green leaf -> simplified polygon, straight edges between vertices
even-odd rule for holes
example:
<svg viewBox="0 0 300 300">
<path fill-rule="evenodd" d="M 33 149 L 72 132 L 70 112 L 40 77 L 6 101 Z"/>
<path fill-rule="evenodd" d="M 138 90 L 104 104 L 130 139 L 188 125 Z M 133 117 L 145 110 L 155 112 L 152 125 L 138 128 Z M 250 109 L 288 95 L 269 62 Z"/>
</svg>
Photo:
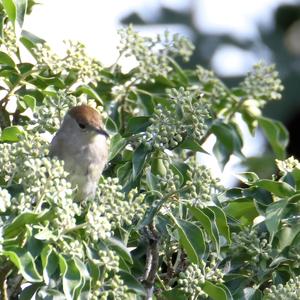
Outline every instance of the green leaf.
<svg viewBox="0 0 300 300">
<path fill-rule="evenodd" d="M 213 152 L 222 169 L 223 169 L 228 161 L 229 161 L 231 154 L 226 148 L 224 144 L 217 140 L 213 148 Z"/>
<path fill-rule="evenodd" d="M 28 286 L 23 289 L 20 295 L 19 300 L 29 300 L 34 299 L 33 297 L 36 292 L 43 284 L 41 283 L 34 283 Z"/>
<path fill-rule="evenodd" d="M 35 85 L 39 88 L 44 88 L 46 92 L 51 87 L 53 88 L 54 86 L 55 93 L 56 91 L 55 96 L 57 96 L 57 92 L 56 88 L 61 89 L 65 88 L 64 82 L 62 80 L 59 76 L 54 76 L 48 77 L 40 75 L 36 75 L 30 82 L 30 83 Z"/>
<path fill-rule="evenodd" d="M 23 98 L 24 101 L 29 108 L 33 111 L 35 111 L 36 105 L 36 100 L 33 96 L 29 95 L 25 95 Z"/>
<path fill-rule="evenodd" d="M 226 216 L 223 210 L 220 208 L 216 206 L 209 206 L 209 209 L 212 210 L 215 216 L 215 220 L 219 233 L 226 238 L 227 242 L 230 244 L 231 242 L 229 225 L 228 225 Z"/>
<path fill-rule="evenodd" d="M 109 154 L 109 160 L 111 160 L 124 149 L 127 143 L 127 140 L 123 138 L 120 134 L 115 134 L 111 139 L 110 149 Z"/>
<path fill-rule="evenodd" d="M 181 290 L 177 288 L 173 288 L 173 289 L 165 291 L 162 294 L 162 299 L 165 300 L 186 300 L 187 298 L 186 294 Z"/>
<path fill-rule="evenodd" d="M 40 289 L 35 297 L 35 300 L 66 300 L 66 298 L 64 294 L 57 290 L 49 288 L 45 286 Z"/>
<path fill-rule="evenodd" d="M 154 109 L 155 105 L 153 99 L 153 95 L 150 93 L 146 91 L 139 89 L 138 91 L 138 95 L 137 95 L 143 109 L 146 115 L 151 115 L 154 113 Z"/>
<path fill-rule="evenodd" d="M 50 228 L 46 227 L 44 228 L 38 232 L 39 233 L 34 234 L 34 238 L 41 241 L 46 241 L 50 239 L 55 239 L 56 237 L 55 232 L 53 232 Z"/>
<path fill-rule="evenodd" d="M 162 176 L 166 176 L 167 170 L 164 163 L 163 159 L 159 157 L 155 158 L 152 158 L 151 167 L 151 172 L 152 174 Z"/>
<path fill-rule="evenodd" d="M 182 186 L 184 182 L 184 178 L 183 174 L 180 171 L 175 164 L 171 164 L 170 167 L 170 168 L 174 174 L 176 177 L 176 175 L 179 176 L 179 180 L 180 186 Z"/>
<path fill-rule="evenodd" d="M 235 175 L 240 181 L 248 185 L 251 185 L 259 180 L 259 177 L 253 172 L 242 172 L 244 173 L 240 173 L 236 175 Z"/>
<path fill-rule="evenodd" d="M 16 20 L 20 27 L 21 29 L 22 27 L 24 22 L 24 18 L 26 14 L 27 8 L 27 0 L 13 0 L 15 1 L 16 9 Z"/>
<path fill-rule="evenodd" d="M 26 212 L 19 215 L 8 225 L 5 227 L 4 231 L 4 235 L 5 239 L 13 238 L 14 237 L 20 234 L 20 232 L 26 228 L 25 224 L 35 224 L 39 222 L 48 220 L 52 219 L 54 215 L 53 211 L 49 210 L 50 211 L 45 211 L 44 213 L 40 214 L 30 212 Z"/>
<path fill-rule="evenodd" d="M 118 132 L 118 128 L 115 122 L 109 117 L 106 120 L 105 127 L 109 132 L 111 135 L 112 133 L 115 134 Z"/>
<path fill-rule="evenodd" d="M 97 282 L 100 277 L 100 271 L 99 266 L 92 262 L 93 261 L 88 261 L 87 263 L 87 267 L 88 267 L 91 280 L 91 285 L 94 286 L 95 286 Z"/>
<path fill-rule="evenodd" d="M 42 278 L 38 272 L 34 262 L 34 260 L 31 254 L 24 249 L 22 249 L 15 247 L 9 247 L 4 251 L 2 252 L 4 256 L 8 257 L 14 264 L 18 269 L 24 278 L 26 280 L 30 282 L 41 282 Z"/>
<path fill-rule="evenodd" d="M 209 296 L 210 297 L 215 300 L 227 300 L 232 299 L 232 297 L 230 293 L 225 287 L 221 285 L 217 285 L 212 283 L 206 280 L 202 288 L 204 292 L 206 292 Z"/>
<path fill-rule="evenodd" d="M 63 255 L 59 255 L 59 264 L 62 276 L 63 290 L 67 300 L 69 300 L 78 299 L 75 296 L 82 285 L 82 282 L 80 273 L 73 259 L 66 259 Z"/>
<path fill-rule="evenodd" d="M 1 51 L 0 52 L 0 65 L 5 65 L 9 66 L 13 68 L 15 68 L 15 63 L 11 57 L 7 54 Z"/>
<path fill-rule="evenodd" d="M 250 287 L 248 287 L 243 290 L 243 294 L 244 300 L 259 300 L 263 299 L 263 296 L 261 291 Z"/>
<path fill-rule="evenodd" d="M 284 227 L 280 230 L 278 232 L 276 235 L 276 240 L 277 238 L 279 242 L 278 245 L 278 251 L 280 252 L 284 250 L 284 249 L 292 244 L 294 240 L 297 236 L 300 231 L 300 226 L 294 226 L 290 227 Z"/>
<path fill-rule="evenodd" d="M 204 150 L 198 142 L 197 140 L 191 137 L 186 137 L 182 143 L 180 143 L 179 148 L 184 149 L 193 150 L 191 151 L 198 152 L 196 151 L 208 154 L 207 151 Z"/>
<path fill-rule="evenodd" d="M 119 273 L 118 273 L 124 282 L 124 283 L 128 288 L 128 290 L 136 293 L 143 296 L 146 296 L 146 292 L 144 288 L 138 280 L 133 276 L 129 273 L 124 271 L 119 271 Z"/>
<path fill-rule="evenodd" d="M 117 254 L 121 257 L 127 262 L 131 264 L 133 264 L 133 261 L 130 253 L 128 249 L 121 241 L 114 238 L 109 238 L 107 241 L 110 248 L 116 251 Z"/>
<path fill-rule="evenodd" d="M 16 142 L 20 140 L 20 136 L 23 135 L 24 135 L 24 131 L 22 127 L 20 126 L 9 126 L 11 127 L 6 127 L 2 132 L 0 141 L 5 142 Z"/>
<path fill-rule="evenodd" d="M 258 118 L 258 122 L 261 127 L 263 130 L 265 135 L 275 154 L 276 158 L 281 159 L 281 160 L 285 158 L 286 154 L 285 150 L 288 144 L 289 139 L 289 135 L 286 129 L 282 123 L 278 121 L 271 119 L 263 117 L 259 117 L 261 118 Z"/>
<path fill-rule="evenodd" d="M 56 271 L 58 267 L 59 260 L 56 252 L 51 246 L 47 245 L 46 245 L 41 252 L 41 258 L 43 269 L 43 277 L 46 284 L 48 285 L 50 284 L 50 280 L 52 276 Z"/>
<path fill-rule="evenodd" d="M 36 46 L 38 44 L 44 44 L 46 41 L 29 32 L 25 30 L 23 30 L 21 34 L 22 34 L 20 40 L 22 43 L 33 56 L 34 57 L 36 57 L 36 55 L 34 51 L 33 50 Z"/>
<path fill-rule="evenodd" d="M 220 244 L 218 232 L 216 229 L 216 225 L 213 219 L 212 221 L 201 209 L 188 205 L 188 207 L 193 216 L 196 220 L 200 222 L 204 229 L 207 233 L 215 247 L 216 250 L 219 254 L 220 249 L 219 242 Z"/>
<path fill-rule="evenodd" d="M 133 155 L 132 160 L 133 167 L 132 172 L 133 179 L 131 180 L 135 180 L 137 177 L 142 171 L 144 167 L 146 160 L 147 157 L 149 153 L 149 148 L 145 145 L 143 143 L 134 151 Z"/>
<path fill-rule="evenodd" d="M 230 202 L 224 209 L 227 215 L 239 220 L 242 224 L 247 225 L 251 224 L 254 218 L 258 216 L 258 213 L 254 203 L 253 199 L 245 198 L 243 198 Z"/>
<path fill-rule="evenodd" d="M 299 191 L 300 189 L 300 169 L 296 168 L 294 168 L 290 174 L 292 175 L 294 182 L 294 186 L 297 191 Z"/>
<path fill-rule="evenodd" d="M 149 125 L 151 125 L 150 118 L 149 116 L 140 116 L 136 117 L 133 117 L 128 120 L 128 132 L 132 134 L 136 134 L 142 132 L 144 132 Z"/>
<path fill-rule="evenodd" d="M 147 169 L 146 172 L 146 182 L 150 191 L 158 190 L 159 188 L 159 182 L 156 176 L 152 173 L 150 169 Z"/>
<path fill-rule="evenodd" d="M 229 189 L 227 190 L 223 193 L 218 196 L 218 200 L 222 203 L 225 202 L 229 202 L 234 200 L 239 199 L 244 197 L 243 190 L 244 189 L 238 188 L 232 188 L 234 189 Z"/>
<path fill-rule="evenodd" d="M 129 181 L 131 177 L 132 171 L 132 165 L 131 161 L 129 161 L 118 167 L 117 171 L 117 175 L 121 184 L 123 185 Z"/>
<path fill-rule="evenodd" d="M 78 95 L 85 94 L 89 96 L 93 99 L 97 101 L 96 102 L 102 106 L 103 106 L 103 102 L 99 95 L 98 94 L 93 88 L 88 85 L 81 85 L 76 89 L 75 94 Z"/>
<path fill-rule="evenodd" d="M 180 80 L 181 85 L 186 86 L 189 84 L 189 80 L 187 75 L 186 75 L 184 71 L 180 66 L 174 59 L 169 56 L 167 56 L 168 60 L 169 60 L 173 67 L 176 72 L 176 74 Z"/>
<path fill-rule="evenodd" d="M 77 298 L 81 300 L 90 299 L 91 280 L 89 271 L 88 270 L 86 264 L 82 262 L 79 258 L 75 256 L 73 259 L 76 266 L 80 273 L 81 277 L 81 284 L 79 288 L 77 289 L 76 294 Z"/>
<path fill-rule="evenodd" d="M 267 228 L 271 235 L 271 237 L 277 232 L 278 226 L 280 222 L 287 204 L 289 202 L 286 200 L 281 200 L 276 202 L 275 202 L 268 206 L 266 210 L 266 217 L 265 221 Z"/>
<path fill-rule="evenodd" d="M 263 179 L 256 182 L 255 181 L 255 186 L 260 187 L 274 194 L 275 196 L 280 197 L 290 197 L 295 194 L 295 189 L 291 186 L 288 184 L 284 182 L 280 182 L 267 179 Z"/>
<path fill-rule="evenodd" d="M 6 18 L 6 14 L 4 10 L 3 9 L 0 13 L 0 38 L 3 39 L 3 30 L 4 22 Z"/>
<path fill-rule="evenodd" d="M 2 0 L 2 3 L 5 10 L 7 14 L 9 19 L 14 23 L 16 19 L 17 14 L 16 7 L 16 6 L 13 0 Z"/>
<path fill-rule="evenodd" d="M 192 263 L 199 264 L 199 259 L 203 257 L 205 253 L 206 249 L 204 238 L 202 231 L 199 227 L 191 222 L 183 220 L 176 219 L 174 216 L 170 215 L 178 230 L 181 244 L 185 251 L 189 259 Z"/>
<path fill-rule="evenodd" d="M 213 150 L 220 163 L 223 168 L 227 162 L 232 154 L 236 155 L 243 158 L 244 156 L 241 151 L 243 146 L 243 142 L 239 132 L 235 126 L 231 124 L 227 124 L 219 122 L 215 122 L 211 128 L 211 132 L 215 135 L 217 139 Z"/>
</svg>

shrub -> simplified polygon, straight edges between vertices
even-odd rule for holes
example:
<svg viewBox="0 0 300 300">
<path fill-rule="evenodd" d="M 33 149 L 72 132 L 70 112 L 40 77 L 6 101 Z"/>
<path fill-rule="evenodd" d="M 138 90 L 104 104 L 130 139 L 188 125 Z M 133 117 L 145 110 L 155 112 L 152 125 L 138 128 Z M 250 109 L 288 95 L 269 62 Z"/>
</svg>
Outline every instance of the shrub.
<svg viewBox="0 0 300 300">
<path fill-rule="evenodd" d="M 299 215 L 300 163 L 292 158 L 286 158 L 287 132 L 281 123 L 262 116 L 261 110 L 267 102 L 280 99 L 283 87 L 274 66 L 258 63 L 237 87 L 229 88 L 210 71 L 198 66 L 193 70 L 184 70 L 175 59 L 188 60 L 194 48 L 188 40 L 181 36 L 168 33 L 154 38 L 142 37 L 131 26 L 120 30 L 120 58 L 134 57 L 138 65 L 128 73 L 123 73 L 118 62 L 108 68 L 88 56 L 83 45 L 77 42 L 67 42 L 64 58 L 54 54 L 45 41 L 25 31 L 19 32 L 26 12 L 26 1 L 3 1 L 1 8 L 1 32 L 0 73 L 1 81 L 0 118 L 1 132 L 0 155 L 0 299 L 149 299 L 153 296 L 157 299 L 273 299 L 275 294 L 290 299 L 296 299 L 299 294 Z M 66 111 L 78 103 L 87 103 L 103 112 L 111 137 L 109 163 L 100 181 L 95 198 L 82 203 L 76 202 L 61 161 L 48 158 L 49 136 L 57 130 Z M 278 173 L 270 179 L 260 179 L 253 171 L 237 175 L 245 187 L 225 189 L 206 167 L 197 163 L 197 152 L 205 152 L 202 146 L 209 136 L 215 135 L 214 154 L 223 168 L 233 154 L 243 159 L 243 136 L 239 130 L 239 114 L 252 133 L 261 128 L 274 154 Z M 19 45 L 25 46 L 34 58 L 34 63 L 22 62 Z"/>
</svg>

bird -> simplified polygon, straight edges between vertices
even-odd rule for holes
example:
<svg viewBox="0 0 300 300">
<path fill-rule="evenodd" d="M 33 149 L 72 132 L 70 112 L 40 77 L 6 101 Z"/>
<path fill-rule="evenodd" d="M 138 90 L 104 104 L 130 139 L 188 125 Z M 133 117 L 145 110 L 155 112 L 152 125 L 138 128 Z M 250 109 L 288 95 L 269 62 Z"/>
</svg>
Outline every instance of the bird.
<svg viewBox="0 0 300 300">
<path fill-rule="evenodd" d="M 104 128 L 101 114 L 95 109 L 87 105 L 80 105 L 71 108 L 66 114 L 60 127 L 51 141 L 49 153 L 50 157 L 56 157 L 60 160 L 64 161 L 64 168 L 69 174 L 69 180 L 73 187 L 77 187 L 76 198 L 81 201 L 94 198 L 98 182 L 108 160 L 108 141 L 109 135 Z"/>
</svg>

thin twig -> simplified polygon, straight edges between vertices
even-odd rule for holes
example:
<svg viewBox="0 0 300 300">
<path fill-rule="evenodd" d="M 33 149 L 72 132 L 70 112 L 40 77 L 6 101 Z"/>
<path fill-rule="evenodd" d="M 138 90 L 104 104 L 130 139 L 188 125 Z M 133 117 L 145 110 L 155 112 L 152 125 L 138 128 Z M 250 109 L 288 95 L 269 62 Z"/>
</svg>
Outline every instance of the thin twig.
<svg viewBox="0 0 300 300">
<path fill-rule="evenodd" d="M 5 107 L 10 97 L 11 96 L 20 88 L 22 87 L 18 85 L 29 76 L 38 70 L 33 68 L 33 69 L 30 70 L 21 75 L 11 88 L 7 93 L 0 101 L 0 108 Z"/>
</svg>

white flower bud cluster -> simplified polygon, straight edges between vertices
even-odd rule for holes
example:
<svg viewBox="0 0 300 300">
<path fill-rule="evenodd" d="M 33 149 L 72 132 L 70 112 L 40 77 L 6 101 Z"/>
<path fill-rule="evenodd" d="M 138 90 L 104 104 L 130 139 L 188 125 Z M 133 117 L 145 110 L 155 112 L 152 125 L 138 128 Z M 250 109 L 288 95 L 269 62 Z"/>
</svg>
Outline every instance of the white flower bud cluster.
<svg viewBox="0 0 300 300">
<path fill-rule="evenodd" d="M 122 187 L 119 183 L 118 178 L 109 178 L 102 178 L 102 182 L 98 185 L 98 189 L 96 193 L 96 197 L 90 205 L 86 216 L 86 220 L 88 224 L 87 232 L 93 240 L 104 239 L 111 236 L 114 229 L 125 225 L 129 225 L 144 215 L 146 209 L 146 205 L 144 202 L 144 195 L 136 193 L 133 189 L 126 198 L 125 195 L 122 191 Z"/>
<path fill-rule="evenodd" d="M 97 281 L 95 285 L 94 286 L 94 290 L 92 291 L 91 300 L 100 300 L 117 299 L 121 299 L 128 300 L 132 299 L 128 293 L 128 288 L 124 284 L 123 280 L 121 279 L 119 275 L 115 274 L 114 275 L 114 276 L 108 280 L 103 283 L 101 281 Z M 105 286 L 105 291 L 104 288 L 104 284 Z"/>
<path fill-rule="evenodd" d="M 3 222 L 0 218 L 0 254 L 3 249 L 3 244 L 4 240 L 3 235 Z"/>
<path fill-rule="evenodd" d="M 43 210 L 44 204 L 50 205 L 55 210 L 56 218 L 50 223 L 59 233 L 72 228 L 76 225 L 76 221 L 75 216 L 79 214 L 80 210 L 78 204 L 73 201 L 73 190 L 70 183 L 66 180 L 67 174 L 64 170 L 62 161 L 47 158 L 42 158 L 30 159 L 24 163 L 23 174 L 19 182 L 24 187 L 24 193 L 20 193 L 17 198 L 13 198 L 12 203 L 14 209 L 20 212 L 31 210 L 39 212 Z"/>
<path fill-rule="evenodd" d="M 64 238 L 59 238 L 56 242 L 56 246 L 60 248 L 61 252 L 73 257 L 78 257 L 76 258 L 84 259 L 85 257 L 85 251 L 83 243 L 80 240 L 74 239 L 64 236 Z"/>
<path fill-rule="evenodd" d="M 164 148 L 171 149 L 177 147 L 179 143 L 183 140 L 185 133 L 185 127 L 179 119 L 174 116 L 174 112 L 168 110 L 160 105 L 158 105 L 155 109 L 154 113 L 150 120 L 152 124 L 148 127 L 144 136 L 143 137 L 143 141 L 147 144 L 159 149 L 166 149 Z"/>
<path fill-rule="evenodd" d="M 61 72 L 62 70 L 61 62 L 59 56 L 53 52 L 52 51 L 50 45 L 44 43 L 42 44 L 37 44 L 35 49 L 34 47 L 33 52 L 37 61 L 39 65 L 44 66 L 48 66 L 51 70 L 52 72 L 56 74 Z"/>
<path fill-rule="evenodd" d="M 208 105 L 205 99 L 197 97 L 191 92 L 185 90 L 181 86 L 178 90 L 174 89 L 168 90 L 168 95 L 170 99 L 171 107 L 168 108 L 158 104 L 154 113 L 150 120 L 152 123 L 147 129 L 145 134 L 142 138 L 144 142 L 156 148 L 165 149 L 172 149 L 176 147 L 188 136 L 200 140 L 204 135 L 207 129 L 206 121 L 210 116 L 208 109 Z"/>
<path fill-rule="evenodd" d="M 104 206 L 98 206 L 98 203 L 94 202 L 90 207 L 86 215 L 86 221 L 88 225 L 86 229 L 86 233 L 90 236 L 93 241 L 96 241 L 100 239 L 104 239 L 109 238 L 112 234 L 112 227 L 109 221 L 109 216 L 106 215 L 106 207 Z"/>
<path fill-rule="evenodd" d="M 2 33 L 3 35 L 1 39 L 0 40 L 0 46 L 4 46 L 7 51 L 9 55 L 13 55 L 17 53 L 18 49 L 17 44 L 17 40 L 16 35 L 13 24 L 9 21 L 4 24 L 3 23 Z"/>
<path fill-rule="evenodd" d="M 56 218 L 51 222 L 51 224 L 57 232 L 58 235 L 63 234 L 66 230 L 74 228 L 76 225 L 76 220 L 75 216 L 80 214 L 80 210 L 77 204 L 73 202 L 73 197 L 69 198 L 67 198 L 62 200 L 60 204 L 60 205 L 55 207 Z"/>
<path fill-rule="evenodd" d="M 109 295 L 113 297 L 113 299 L 120 299 L 129 300 L 130 298 L 127 294 L 128 290 L 127 286 L 124 285 L 124 282 L 119 275 L 116 274 L 116 275 L 112 277 L 113 278 L 109 281 L 110 287 Z"/>
<path fill-rule="evenodd" d="M 85 46 L 82 43 L 73 41 L 65 41 L 66 46 L 67 44 L 66 56 L 63 60 L 62 65 L 65 70 L 69 71 L 73 71 L 77 72 L 78 80 L 86 83 L 99 81 L 101 76 L 100 73 L 102 70 L 101 64 L 97 60 L 92 58 L 88 56 L 85 50 Z"/>
<path fill-rule="evenodd" d="M 93 290 L 91 292 L 90 299 L 93 300 L 107 300 L 108 296 L 109 296 L 109 292 L 107 291 L 103 291 L 103 285 L 101 281 L 99 279 L 93 286 Z"/>
<path fill-rule="evenodd" d="M 185 37 L 181 37 L 177 34 L 172 36 L 167 32 L 162 36 L 157 36 L 153 38 L 140 36 L 137 32 L 134 31 L 132 26 L 127 26 L 129 27 L 119 30 L 120 42 L 118 49 L 121 56 L 130 57 L 134 57 L 138 64 L 136 73 L 136 77 L 143 82 L 148 82 L 146 81 L 154 82 L 155 78 L 159 76 L 167 77 L 172 68 L 170 65 L 169 57 L 181 56 L 186 62 L 192 54 L 195 47 Z"/>
<path fill-rule="evenodd" d="M 156 175 L 156 176 L 158 180 L 158 185 L 160 190 L 167 194 L 170 193 L 172 193 L 179 189 L 180 185 L 180 178 L 178 174 L 174 174 L 171 170 L 172 169 L 167 168 L 166 170 L 166 174 L 164 176 L 160 175 Z"/>
<path fill-rule="evenodd" d="M 292 156 L 285 160 L 280 160 L 276 159 L 275 161 L 277 166 L 279 170 L 283 175 L 287 173 L 291 172 L 295 169 L 296 169 L 300 170 L 300 162 Z"/>
<path fill-rule="evenodd" d="M 10 207 L 11 203 L 11 196 L 7 190 L 0 187 L 0 212 L 4 212 Z"/>
<path fill-rule="evenodd" d="M 174 57 L 175 56 L 180 56 L 185 62 L 189 61 L 189 60 L 193 53 L 195 49 L 195 46 L 186 37 L 182 36 L 181 36 L 177 33 L 172 36 L 170 34 L 167 30 L 164 35 L 162 36 L 158 36 L 158 41 L 161 41 L 163 36 L 164 37 L 166 39 L 162 42 L 169 51 L 170 51 L 170 55 Z"/>
<path fill-rule="evenodd" d="M 44 99 L 44 104 L 36 109 L 37 115 L 34 126 L 33 130 L 36 132 L 44 132 L 46 131 L 53 132 L 57 131 L 61 124 L 65 115 L 70 108 L 79 105 L 86 104 L 100 111 L 103 117 L 107 115 L 101 111 L 102 107 L 101 106 L 97 107 L 97 103 L 92 99 L 88 99 L 88 96 L 84 94 L 78 97 L 69 94 L 64 90 L 58 90 L 55 95 L 49 96 Z"/>
<path fill-rule="evenodd" d="M 41 138 L 39 134 L 36 134 L 30 137 L 25 137 L 17 143 L 0 143 L 0 175 L 8 185 L 14 183 L 18 183 L 18 174 L 21 178 L 23 175 L 23 170 L 22 168 L 25 162 L 30 158 L 36 158 L 45 157 L 48 153 L 48 146 Z"/>
<path fill-rule="evenodd" d="M 183 198 L 193 205 L 200 207 L 205 207 L 208 202 L 212 200 L 212 196 L 220 191 L 221 187 L 217 179 L 213 178 L 209 170 L 204 166 L 195 163 L 191 163 L 190 168 L 187 172 L 187 176 L 190 178 L 187 180 L 186 185 L 188 189 Z"/>
<path fill-rule="evenodd" d="M 16 143 L 10 144 L 6 143 L 0 144 L 0 174 L 2 178 L 5 178 L 7 186 L 16 185 L 21 186 L 21 192 L 12 198 L 10 208 L 17 213 L 21 213 L 27 211 L 32 211 L 41 212 L 45 206 L 54 208 L 57 217 L 51 224 L 60 231 L 74 227 L 76 223 L 75 215 L 79 213 L 79 208 L 77 204 L 73 202 L 73 191 L 70 183 L 66 180 L 67 174 L 64 170 L 62 161 L 57 160 L 46 157 L 48 153 L 48 144 L 41 139 L 40 134 L 36 134 L 27 136 L 22 140 Z"/>
<path fill-rule="evenodd" d="M 269 288 L 264 289 L 264 298 L 262 299 L 269 300 L 296 300 L 300 299 L 300 276 L 296 276 L 295 278 L 291 278 L 284 286 L 283 284 L 273 285 Z"/>
<path fill-rule="evenodd" d="M 167 170 L 166 168 L 166 173 L 164 176 L 160 175 L 156 175 L 158 185 L 158 189 L 164 194 L 162 195 L 172 194 L 179 190 L 181 184 L 179 175 L 175 174 L 168 168 Z M 178 195 L 171 197 L 168 198 L 169 201 L 165 202 L 161 210 L 162 215 L 163 214 L 167 214 L 171 211 L 170 210 L 174 209 L 179 206 L 178 205 Z M 154 207 L 159 203 L 159 200 L 157 200 L 152 203 L 153 208 Z"/>
<path fill-rule="evenodd" d="M 104 266 L 108 272 L 114 271 L 112 272 L 118 272 L 119 270 L 119 257 L 114 251 L 110 250 L 101 250 L 98 252 L 99 260 L 100 261 L 97 261 L 93 260 L 94 263 L 100 266 Z"/>
<path fill-rule="evenodd" d="M 11 160 L 11 157 L 13 146 L 14 148 L 13 144 L 4 143 L 0 143 L 0 174 L 1 178 L 3 178 L 5 182 L 9 182 L 9 181 L 13 175 L 14 171 L 16 168 L 16 166 L 15 161 Z"/>
<path fill-rule="evenodd" d="M 51 50 L 50 46 L 45 43 L 43 44 L 38 44 L 34 50 L 35 57 L 38 63 L 43 66 L 45 65 L 49 67 L 54 74 L 61 73 L 66 75 L 70 72 L 74 72 L 77 77 L 77 81 L 85 83 L 94 82 L 98 81 L 101 76 L 100 71 L 101 73 L 102 67 L 98 61 L 88 56 L 85 50 L 85 46 L 79 42 L 69 41 L 65 41 L 67 48 L 65 57 L 61 58 Z"/>
<path fill-rule="evenodd" d="M 260 102 L 261 106 L 267 101 L 276 100 L 280 100 L 282 96 L 280 95 L 283 90 L 283 86 L 278 73 L 275 68 L 275 65 L 267 65 L 262 62 L 259 63 L 254 65 L 252 71 L 248 73 L 246 77 L 240 85 L 240 86 L 246 93 L 248 99 L 254 99 Z"/>
<path fill-rule="evenodd" d="M 232 250 L 236 255 L 240 255 L 240 252 L 246 252 L 249 256 L 253 265 L 257 265 L 261 258 L 262 259 L 267 260 L 271 258 L 272 249 L 272 245 L 268 241 L 265 233 L 259 234 L 256 228 L 246 227 L 238 233 L 232 232 Z"/>
<path fill-rule="evenodd" d="M 70 107 L 78 105 L 78 99 L 74 96 L 67 94 L 65 90 L 60 90 L 53 96 L 46 97 L 44 101 L 44 105 L 38 107 L 37 112 L 38 117 L 37 122 L 35 129 L 36 131 L 41 132 L 47 131 L 52 132 L 57 131 L 61 124 L 64 116 Z"/>
<path fill-rule="evenodd" d="M 207 294 L 203 291 L 201 287 L 205 282 L 205 277 L 200 268 L 195 264 L 190 264 L 185 271 L 180 273 L 179 276 L 178 284 L 181 290 L 182 290 L 186 293 L 191 295 L 196 294 L 207 297 Z"/>
<path fill-rule="evenodd" d="M 133 82 L 137 79 L 133 76 L 132 78 L 124 83 L 117 85 L 116 85 L 112 88 L 111 93 L 113 97 L 114 100 L 118 102 L 122 102 L 122 109 L 123 113 L 128 114 L 129 114 L 130 117 L 134 116 L 138 116 L 139 111 L 140 111 L 132 101 L 129 96 L 133 93 L 135 93 L 136 87 Z"/>
<path fill-rule="evenodd" d="M 209 102 L 216 103 L 220 103 L 228 93 L 227 88 L 220 79 L 215 76 L 214 72 L 206 69 L 201 66 L 197 66 L 196 71 L 195 71 L 199 81 L 201 89 L 205 91 L 205 95 L 209 98 Z M 227 96 L 226 101 L 232 100 L 231 99 L 231 98 Z"/>
<path fill-rule="evenodd" d="M 130 84 L 132 84 L 132 81 L 130 80 L 124 83 L 125 84 L 116 85 L 112 88 L 111 92 L 114 99 L 114 100 L 118 101 L 122 101 L 122 99 L 125 99 L 128 95 L 131 92 L 136 88 Z"/>
<path fill-rule="evenodd" d="M 294 245 L 292 245 L 289 247 L 288 256 L 290 259 L 293 266 L 293 268 L 300 268 L 300 245 L 296 244 Z"/>
<path fill-rule="evenodd" d="M 195 298 L 195 296 L 201 296 L 207 298 L 208 296 L 203 290 L 202 288 L 206 280 L 209 280 L 215 283 L 223 283 L 223 276 L 224 276 L 223 272 L 219 269 L 213 264 L 210 266 L 206 266 L 205 262 L 201 260 L 199 266 L 193 263 L 187 267 L 185 271 L 180 273 L 178 283 L 179 288 L 191 297 Z"/>
</svg>

